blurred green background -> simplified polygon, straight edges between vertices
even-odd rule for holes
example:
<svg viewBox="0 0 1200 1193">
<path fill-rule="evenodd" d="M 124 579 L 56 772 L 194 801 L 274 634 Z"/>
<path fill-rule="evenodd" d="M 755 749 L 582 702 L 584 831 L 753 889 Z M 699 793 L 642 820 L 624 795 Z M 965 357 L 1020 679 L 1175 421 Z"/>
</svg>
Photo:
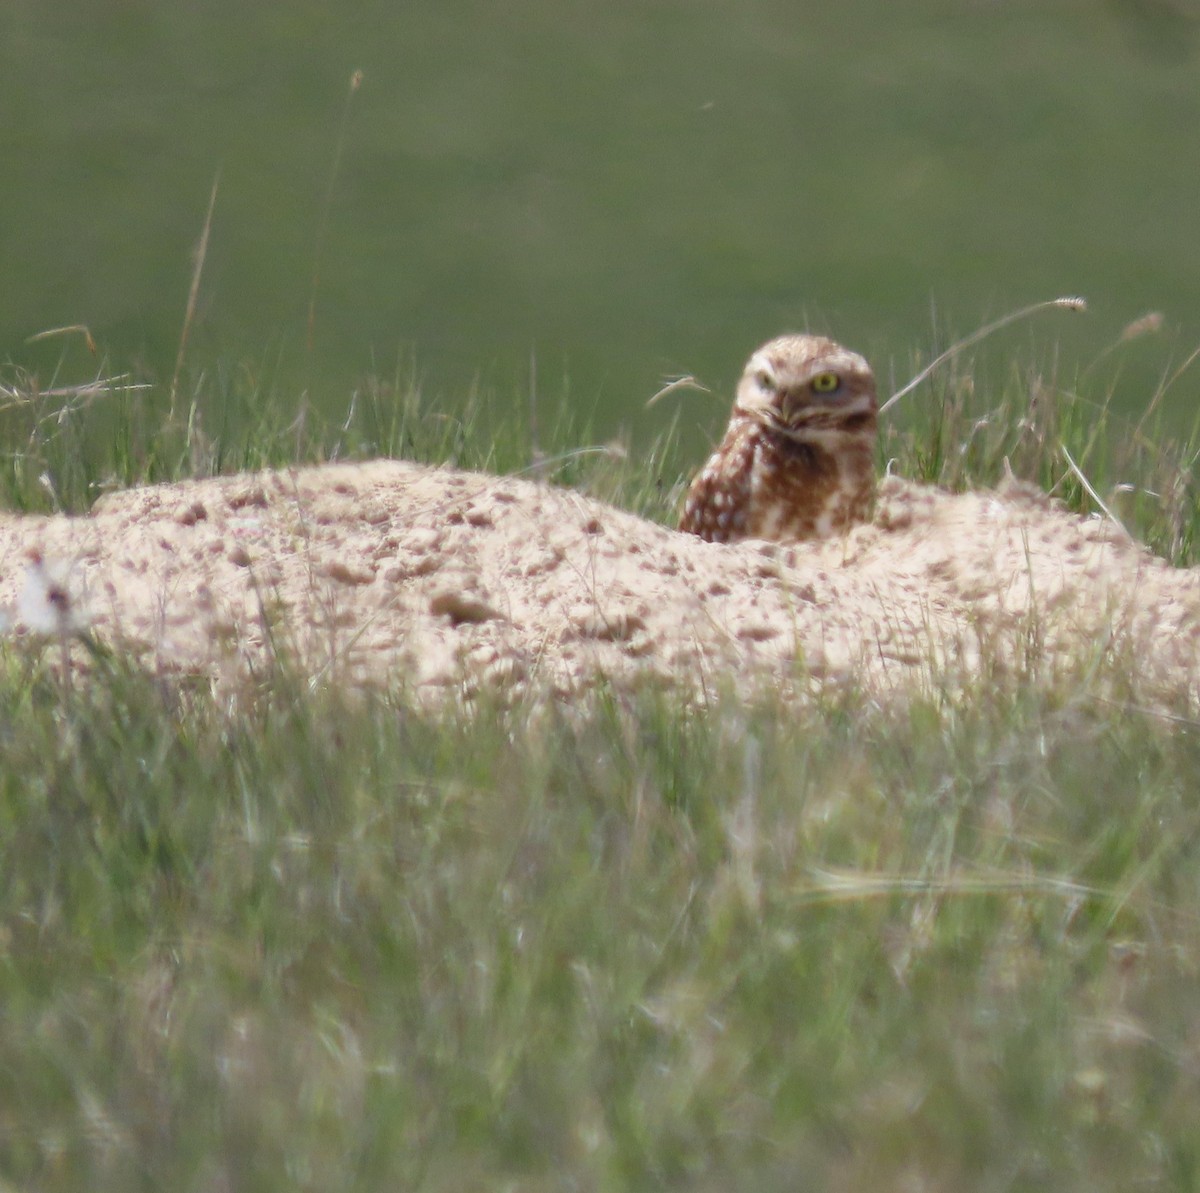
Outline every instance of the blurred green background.
<svg viewBox="0 0 1200 1193">
<path fill-rule="evenodd" d="M 220 187 L 188 363 L 243 362 L 335 409 L 365 375 L 415 372 L 430 399 L 452 407 L 474 382 L 515 400 L 527 390 L 534 356 L 540 394 L 568 396 L 599 432 L 648 432 L 670 417 L 669 402 L 646 412 L 644 402 L 670 374 L 695 373 L 721 396 L 686 406 L 685 435 L 716 428 L 745 355 L 782 329 L 823 330 L 870 355 L 886 386 L 904 381 L 919 357 L 1015 306 L 1068 293 L 1088 296 L 1088 316 L 1053 313 L 990 342 L 975 362 L 986 378 L 1015 358 L 1078 373 L 1148 309 L 1166 313 L 1164 333 L 1104 357 L 1119 404 L 1134 412 L 1200 339 L 1200 9 L 1187 0 L 796 1 L 792 0 L 420 0 L 335 3 L 214 0 L 7 0 L 0 11 L 0 360 L 47 372 L 65 351 L 68 369 L 86 368 L 82 347 L 26 338 L 59 324 L 86 323 L 116 366 L 169 380 L 210 188 L 219 169 Z M 305 348 L 306 310 L 351 72 L 362 69 L 328 206 L 313 352 Z M 1170 406 L 1192 414 L 1191 376 L 1173 390 Z"/>
</svg>

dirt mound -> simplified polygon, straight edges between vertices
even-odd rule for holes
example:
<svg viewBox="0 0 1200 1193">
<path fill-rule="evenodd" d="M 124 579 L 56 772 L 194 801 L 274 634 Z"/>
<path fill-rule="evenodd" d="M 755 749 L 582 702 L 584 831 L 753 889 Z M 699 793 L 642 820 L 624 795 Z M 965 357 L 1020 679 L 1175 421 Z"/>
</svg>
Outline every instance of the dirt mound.
<svg viewBox="0 0 1200 1193">
<path fill-rule="evenodd" d="M 136 653 L 152 667 L 229 675 L 263 663 L 270 652 L 285 652 L 310 674 L 403 687 L 422 696 L 474 691 L 484 687 L 573 695 L 603 676 L 620 688 L 658 682 L 693 689 L 850 681 L 881 693 L 1007 669 L 1050 669 L 1132 660 L 1140 696 L 1148 700 L 1195 692 L 1200 651 L 1200 570 L 1175 570 L 1134 543 L 1112 523 L 1069 516 L 1040 494 L 1014 483 L 998 491 L 952 495 L 892 478 L 883 482 L 874 521 L 834 541 L 785 547 L 750 542 L 726 547 L 676 533 L 577 494 L 531 482 L 388 461 L 307 468 L 137 489 L 106 496 L 84 517 L 0 517 L 0 603 L 15 634 L 52 630 L 56 617 L 84 621 L 97 638 Z"/>
</svg>

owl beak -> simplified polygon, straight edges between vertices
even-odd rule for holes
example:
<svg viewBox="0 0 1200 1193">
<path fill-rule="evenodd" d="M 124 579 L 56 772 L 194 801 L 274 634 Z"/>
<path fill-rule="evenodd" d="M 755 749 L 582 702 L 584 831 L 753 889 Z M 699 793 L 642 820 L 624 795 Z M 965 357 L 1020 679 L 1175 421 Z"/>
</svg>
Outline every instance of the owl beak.
<svg viewBox="0 0 1200 1193">
<path fill-rule="evenodd" d="M 817 394 L 806 386 L 799 386 L 783 391 L 781 405 L 783 410 L 793 415 L 801 413 L 806 410 L 815 410 L 838 405 L 844 395 L 841 391 L 829 394 Z"/>
<path fill-rule="evenodd" d="M 817 411 L 834 410 L 857 404 L 862 400 L 862 392 L 852 384 L 844 383 L 832 392 L 816 392 L 806 385 L 798 386 L 784 392 L 782 405 L 784 410 L 798 413 L 806 410 Z"/>
</svg>

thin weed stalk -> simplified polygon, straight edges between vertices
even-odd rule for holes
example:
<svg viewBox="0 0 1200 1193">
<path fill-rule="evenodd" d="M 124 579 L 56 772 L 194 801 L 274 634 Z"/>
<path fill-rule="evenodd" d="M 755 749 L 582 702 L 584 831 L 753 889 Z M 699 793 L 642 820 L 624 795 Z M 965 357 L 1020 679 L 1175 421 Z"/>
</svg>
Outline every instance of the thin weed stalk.
<svg viewBox="0 0 1200 1193">
<path fill-rule="evenodd" d="M 306 350 L 310 358 L 314 349 L 316 309 L 331 209 L 347 132 L 352 102 L 363 81 L 363 71 L 355 70 L 351 75 L 340 123 L 324 201 L 322 206 L 314 250 L 314 261 L 306 328 Z"/>
<path fill-rule="evenodd" d="M 194 255 L 194 264 L 171 384 L 168 423 L 174 423 L 179 381 L 181 375 L 191 328 L 195 318 L 201 279 L 208 248 L 220 180 L 220 169 L 214 178 L 201 237 Z"/>
</svg>

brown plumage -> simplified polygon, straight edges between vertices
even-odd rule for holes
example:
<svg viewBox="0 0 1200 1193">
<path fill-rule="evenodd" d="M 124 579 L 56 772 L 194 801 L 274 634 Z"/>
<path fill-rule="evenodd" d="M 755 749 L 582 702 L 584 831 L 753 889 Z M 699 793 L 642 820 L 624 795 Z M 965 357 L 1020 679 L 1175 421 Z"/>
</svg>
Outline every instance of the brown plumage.
<svg viewBox="0 0 1200 1193">
<path fill-rule="evenodd" d="M 830 536 L 867 516 L 874 490 L 874 455 L 877 403 L 873 373 L 864 358 L 828 339 L 809 335 L 787 335 L 768 342 L 751 356 L 738 387 L 731 419 L 724 438 L 688 490 L 679 528 L 711 541 L 726 542 L 744 538 L 790 541 Z"/>
</svg>

